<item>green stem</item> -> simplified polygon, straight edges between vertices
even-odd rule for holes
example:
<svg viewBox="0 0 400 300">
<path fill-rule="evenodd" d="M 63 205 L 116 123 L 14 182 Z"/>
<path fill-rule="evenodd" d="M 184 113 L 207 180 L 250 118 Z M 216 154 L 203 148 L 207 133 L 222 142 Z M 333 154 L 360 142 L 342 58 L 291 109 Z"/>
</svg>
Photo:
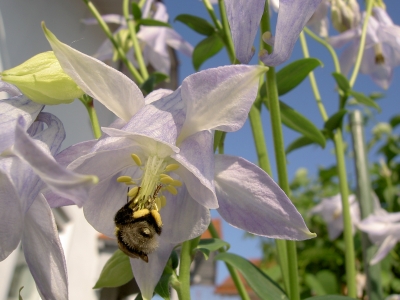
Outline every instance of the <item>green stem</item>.
<svg viewBox="0 0 400 300">
<path fill-rule="evenodd" d="M 357 294 L 356 285 L 356 278 L 355 259 L 354 244 L 352 232 L 352 224 L 351 219 L 349 202 L 348 200 L 349 194 L 344 153 L 345 152 L 343 141 L 342 132 L 340 128 L 338 128 L 334 135 L 335 152 L 336 156 L 340 191 L 342 203 L 342 207 L 344 230 L 345 254 L 345 259 L 346 279 L 348 291 L 348 296 L 351 297 L 356 298 Z"/>
<path fill-rule="evenodd" d="M 335 50 L 334 49 L 326 40 L 321 38 L 314 33 L 306 27 L 303 28 L 304 32 L 305 32 L 311 37 L 315 40 L 320 43 L 327 48 L 331 55 L 334 63 L 335 69 L 337 73 L 341 73 L 340 63 Z"/>
<path fill-rule="evenodd" d="M 146 65 L 143 58 L 142 51 L 140 47 L 135 28 L 134 20 L 132 20 L 131 16 L 130 18 L 129 9 L 130 0 L 123 0 L 123 14 L 127 23 L 130 35 L 133 45 L 135 56 L 139 66 L 139 68 L 144 82 L 145 81 L 147 80 L 149 76 Z"/>
<path fill-rule="evenodd" d="M 226 263 L 226 266 L 235 285 L 242 300 L 250 300 L 250 298 L 243 283 L 238 274 L 237 270 L 233 268 L 233 267 Z M 219 235 L 212 222 L 210 222 L 208 229 L 210 233 L 213 238 L 219 238 Z M 226 250 L 222 248 L 218 251 L 222 252 L 226 252 Z"/>
<path fill-rule="evenodd" d="M 281 270 L 285 288 L 287 294 L 291 295 L 291 286 L 290 277 L 289 262 L 293 260 L 293 257 L 289 260 L 288 253 L 288 246 L 285 240 L 275 240 L 276 245 L 278 254 L 279 263 Z M 271 32 L 270 24 L 270 20 L 269 5 L 267 0 L 264 7 L 264 13 L 263 13 L 260 25 L 261 27 L 261 32 Z M 267 94 L 274 92 L 277 100 L 278 100 L 278 96 L 276 88 L 276 82 L 274 88 L 273 85 L 272 78 L 267 79 Z M 266 49 L 270 54 L 272 51 L 272 47 L 261 40 L 260 43 L 260 49 Z M 267 74 L 267 78 L 269 73 L 274 75 L 271 77 L 275 77 L 274 68 L 270 68 L 272 69 Z M 276 156 L 279 156 L 276 147 L 276 142 L 274 136 L 274 144 Z M 280 111 L 278 106 L 278 114 L 279 120 L 280 118 Z M 284 160 L 286 156 L 284 152 L 283 153 Z M 297 268 L 294 273 L 297 275 Z M 272 120 L 272 111 L 271 113 L 271 122 Z M 272 175 L 272 172 L 267 172 L 271 175 Z M 271 84 L 271 88 L 270 90 L 269 84 Z M 280 120 L 278 121 L 280 125 Z"/>
<path fill-rule="evenodd" d="M 218 2 L 220 11 L 220 14 L 222 22 L 222 30 L 225 42 L 225 45 L 229 56 L 231 61 L 233 64 L 238 63 L 239 63 L 236 59 L 233 41 L 231 35 L 230 28 L 226 14 L 226 12 L 225 5 L 223 0 L 219 0 Z"/>
<path fill-rule="evenodd" d="M 361 35 L 360 42 L 360 47 L 359 47 L 357 56 L 355 64 L 352 75 L 349 81 L 351 88 L 354 84 L 356 80 L 359 70 L 364 52 L 365 47 L 365 43 L 367 31 L 368 22 L 371 15 L 374 0 L 367 0 L 366 7 L 366 13 L 364 18 L 364 22 Z"/>
<path fill-rule="evenodd" d="M 101 137 L 101 131 L 96 111 L 93 103 L 93 99 L 89 96 L 87 95 L 82 96 L 84 97 L 79 98 L 79 99 L 83 104 L 87 110 L 90 120 L 92 127 L 94 137 L 97 139 Z"/>
<path fill-rule="evenodd" d="M 114 38 L 113 35 L 108 26 L 104 21 L 96 8 L 90 0 L 83 0 L 93 15 L 96 19 L 108 38 L 110 40 L 114 47 L 116 49 L 121 60 L 127 67 L 130 72 L 136 81 L 141 85 L 144 81 L 142 77 L 132 64 L 127 58 L 122 48 L 118 44 Z"/>
<path fill-rule="evenodd" d="M 177 288 L 177 293 L 180 300 L 189 300 L 190 298 L 190 275 L 191 255 L 192 249 L 191 240 L 189 240 L 182 243 L 181 251 L 180 255 L 179 274 L 179 278 L 180 286 L 178 290 Z"/>
<path fill-rule="evenodd" d="M 210 0 L 203 0 L 203 4 L 205 5 L 206 9 L 208 12 L 212 20 L 218 31 L 223 31 L 222 25 L 221 24 L 217 17 L 211 4 L 209 1 Z"/>
<path fill-rule="evenodd" d="M 345 257 L 346 275 L 348 290 L 348 295 L 351 297 L 356 297 L 355 282 L 355 260 L 354 245 L 352 233 L 352 228 L 349 205 L 348 198 L 349 193 L 347 183 L 347 178 L 345 162 L 343 141 L 341 129 L 339 128 L 334 135 L 334 141 L 339 181 L 340 190 L 342 201 L 344 230 L 345 250 Z M 319 108 L 323 119 L 325 122 L 328 118 L 320 96 L 317 84 L 313 74 L 309 76 L 311 85 Z M 308 52 L 307 43 L 305 37 L 301 35 L 300 39 L 305 58 L 309 56 Z"/>
</svg>

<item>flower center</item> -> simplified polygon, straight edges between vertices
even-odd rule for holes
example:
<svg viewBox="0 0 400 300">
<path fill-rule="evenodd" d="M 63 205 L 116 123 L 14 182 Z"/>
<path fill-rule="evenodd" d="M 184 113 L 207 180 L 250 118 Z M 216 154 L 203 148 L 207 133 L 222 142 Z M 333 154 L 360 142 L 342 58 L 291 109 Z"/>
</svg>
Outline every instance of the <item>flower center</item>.
<svg viewBox="0 0 400 300">
<path fill-rule="evenodd" d="M 149 156 L 145 164 L 144 165 L 137 154 L 131 154 L 131 156 L 137 166 L 143 170 L 142 177 L 135 179 L 129 176 L 121 176 L 117 178 L 117 182 L 125 183 L 127 185 L 132 187 L 128 191 L 128 202 L 131 201 L 130 208 L 135 212 L 146 210 L 150 211 L 154 210 L 159 211 L 166 203 L 166 198 L 163 194 L 164 191 L 168 191 L 175 196 L 178 192 L 176 188 L 182 185 L 182 182 L 174 179 L 166 173 L 176 170 L 179 166 L 178 164 L 167 164 L 165 158 L 161 158 L 157 156 Z"/>
<path fill-rule="evenodd" d="M 385 57 L 384 57 L 381 44 L 380 45 L 379 43 L 374 45 L 375 57 L 375 64 L 384 64 L 385 62 Z"/>
</svg>

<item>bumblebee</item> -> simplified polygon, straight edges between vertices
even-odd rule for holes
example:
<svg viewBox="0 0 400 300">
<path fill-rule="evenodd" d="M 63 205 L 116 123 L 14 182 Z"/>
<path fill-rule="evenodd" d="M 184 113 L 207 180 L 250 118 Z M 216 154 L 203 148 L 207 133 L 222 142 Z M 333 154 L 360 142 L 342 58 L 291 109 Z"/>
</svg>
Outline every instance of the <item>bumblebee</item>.
<svg viewBox="0 0 400 300">
<path fill-rule="evenodd" d="M 148 263 L 148 255 L 158 248 L 158 240 L 157 235 L 160 235 L 162 231 L 162 223 L 160 213 L 155 209 L 153 209 L 153 205 L 149 205 L 149 208 L 140 209 L 133 203 L 134 199 L 132 199 L 119 210 L 116 214 L 114 220 L 116 227 L 116 233 L 119 249 L 132 258 L 139 258 Z"/>
</svg>

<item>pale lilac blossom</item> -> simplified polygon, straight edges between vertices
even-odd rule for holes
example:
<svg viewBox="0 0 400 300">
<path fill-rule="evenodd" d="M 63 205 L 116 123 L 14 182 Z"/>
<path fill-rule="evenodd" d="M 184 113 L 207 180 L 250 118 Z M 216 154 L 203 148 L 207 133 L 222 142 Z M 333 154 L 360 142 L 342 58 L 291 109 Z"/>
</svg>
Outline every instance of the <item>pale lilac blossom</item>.
<svg viewBox="0 0 400 300">
<path fill-rule="evenodd" d="M 43 105 L 33 102 L 22 95 L 14 88 L 1 83 L 0 91 L 6 91 L 13 97 L 0 101 L 0 180 L 2 184 L 0 196 L 0 262 L 8 257 L 21 243 L 28 266 L 36 283 L 39 293 L 43 299 L 68 299 L 67 278 L 64 255 L 60 242 L 56 225 L 49 205 L 42 193 L 47 189 L 51 189 L 54 193 L 70 199 L 75 203 L 80 204 L 86 199 L 89 189 L 97 180 L 92 176 L 78 175 L 60 166 L 53 157 L 57 152 L 65 136 L 62 124 L 56 117 L 48 113 L 41 113 Z"/>
<path fill-rule="evenodd" d="M 385 10 L 375 6 L 373 13 L 368 22 L 365 49 L 360 68 L 360 72 L 371 76 L 372 80 L 379 86 L 384 89 L 388 88 L 391 82 L 393 74 L 393 69 L 400 64 L 400 27 L 394 24 Z M 360 43 L 361 31 L 362 23 L 357 27 L 346 31 L 339 35 L 329 39 L 330 43 L 335 47 L 339 48 L 344 46 L 345 44 L 350 43 L 340 56 L 340 63 L 343 74 L 347 74 L 355 63 Z"/>
<path fill-rule="evenodd" d="M 70 169 L 80 173 L 98 175 L 100 182 L 92 190 L 84 206 L 85 217 L 94 228 L 110 237 L 114 236 L 115 225 L 113 221 L 116 213 L 126 202 L 127 186 L 115 180 L 124 174 L 139 182 L 139 198 L 148 189 L 146 196 L 151 196 L 160 179 L 159 174 L 164 172 L 168 165 L 180 166 L 168 175 L 181 182 L 182 186 L 176 186 L 176 193 L 169 193 L 162 189 L 159 195 L 166 198 L 166 204 L 159 210 L 164 226 L 159 238 L 159 248 L 148 255 L 148 263 L 138 259 L 131 259 L 132 270 L 144 298 L 150 299 L 172 250 L 175 246 L 204 232 L 210 221 L 209 209 L 217 209 L 223 218 L 232 225 L 256 234 L 274 238 L 300 240 L 314 237 L 305 224 L 303 219 L 286 195 L 267 174 L 258 167 L 242 158 L 225 155 L 213 155 L 213 130 L 229 132 L 242 128 L 257 93 L 259 77 L 267 68 L 258 66 L 235 65 L 206 70 L 187 77 L 176 91 L 158 90 L 147 96 L 124 98 L 125 102 L 140 102 L 138 111 L 131 111 L 131 119 L 124 119 L 125 114 L 116 114 L 120 119 L 110 127 L 101 129 L 106 134 L 97 142 L 90 141 L 75 145 L 63 151 L 57 159 Z M 72 78 L 88 78 L 93 70 L 79 67 L 89 58 L 57 40 L 48 30 L 47 37 L 62 67 L 66 65 L 65 72 Z M 105 101 L 111 102 L 122 97 L 116 87 L 113 97 Z M 118 75 L 113 73 L 113 78 L 105 78 L 101 81 L 118 81 Z M 91 85 L 98 85 L 92 81 L 87 86 L 87 91 L 98 88 Z M 141 159 L 140 165 L 130 157 L 132 153 Z M 51 197 L 52 201 L 59 202 L 56 197 Z M 100 62 L 97 71 L 104 67 Z M 147 176 L 151 172 L 156 175 Z M 90 59 L 91 64 L 96 61 Z"/>
<path fill-rule="evenodd" d="M 322 201 L 309 212 L 312 215 L 316 214 L 321 216 L 327 225 L 328 232 L 330 240 L 334 240 L 339 237 L 343 230 L 343 218 L 342 203 L 340 194 L 334 196 L 322 199 Z M 352 231 L 354 235 L 356 226 L 360 220 L 360 208 L 355 195 L 349 195 L 350 214 L 352 223 Z"/>
<path fill-rule="evenodd" d="M 293 0 L 279 0 L 279 10 L 276 31 L 274 38 L 266 40 L 267 43 L 275 45 L 272 53 L 260 53 L 260 59 L 268 66 L 276 66 L 288 60 L 292 52 L 300 33 L 317 8 L 321 0 L 305 0 L 301 1 Z M 244 64 L 248 63 L 252 57 L 254 53 L 253 45 L 255 36 L 257 32 L 264 9 L 265 0 L 225 0 L 227 15 L 230 26 L 237 59 Z"/>
<path fill-rule="evenodd" d="M 191 57 L 194 48 L 187 42 L 174 30 L 170 28 L 161 26 L 141 26 L 137 36 L 142 49 L 142 54 L 146 63 L 150 63 L 156 70 L 166 74 L 170 74 L 170 70 L 171 64 L 168 50 L 168 46 L 179 51 L 185 55 Z M 107 38 L 99 48 L 94 56 L 95 57 L 103 61 L 112 59 L 114 55 L 114 49 L 112 44 Z M 102 16 L 103 20 L 108 23 L 112 23 L 120 25 L 114 34 L 126 32 L 126 36 L 128 31 L 125 18 L 122 16 L 114 14 L 111 14 Z M 159 21 L 168 22 L 169 17 L 164 4 L 159 2 L 153 3 L 156 8 L 156 10 L 152 18 Z M 134 55 L 134 51 L 131 46 L 126 56 L 135 63 Z M 97 23 L 96 19 L 87 19 L 82 21 L 88 25 Z M 143 18 L 149 17 L 144 9 Z M 151 3 L 153 1 L 147 1 L 147 3 Z M 146 5 L 147 9 L 150 5 Z"/>
<path fill-rule="evenodd" d="M 383 259 L 395 246 L 400 240 L 400 212 L 394 213 L 389 213 L 380 207 L 379 209 L 375 209 L 374 213 L 364 219 L 357 225 L 360 230 L 368 234 L 369 240 L 380 248 L 371 260 L 369 264 L 373 265 L 377 263 Z"/>
</svg>

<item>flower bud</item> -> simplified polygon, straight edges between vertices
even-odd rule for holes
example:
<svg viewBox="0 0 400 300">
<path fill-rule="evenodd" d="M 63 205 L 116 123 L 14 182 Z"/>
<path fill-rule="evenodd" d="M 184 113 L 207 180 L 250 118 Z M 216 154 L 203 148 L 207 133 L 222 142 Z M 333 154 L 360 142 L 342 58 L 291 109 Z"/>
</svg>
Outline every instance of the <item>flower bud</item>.
<svg viewBox="0 0 400 300">
<path fill-rule="evenodd" d="M 360 11 L 359 6 L 356 0 L 331 0 L 331 15 L 333 27 L 340 32 L 343 32 L 357 26 L 360 21 L 361 16 L 360 15 Z"/>
<path fill-rule="evenodd" d="M 57 59 L 52 51 L 37 54 L 36 55 L 18 66 L 0 73 L 1 80 L 12 84 L 18 87 L 25 96 L 35 102 L 47 105 L 52 105 L 64 103 L 71 103 L 75 98 L 79 98 L 85 94 L 72 79 L 62 69 Z"/>
</svg>

